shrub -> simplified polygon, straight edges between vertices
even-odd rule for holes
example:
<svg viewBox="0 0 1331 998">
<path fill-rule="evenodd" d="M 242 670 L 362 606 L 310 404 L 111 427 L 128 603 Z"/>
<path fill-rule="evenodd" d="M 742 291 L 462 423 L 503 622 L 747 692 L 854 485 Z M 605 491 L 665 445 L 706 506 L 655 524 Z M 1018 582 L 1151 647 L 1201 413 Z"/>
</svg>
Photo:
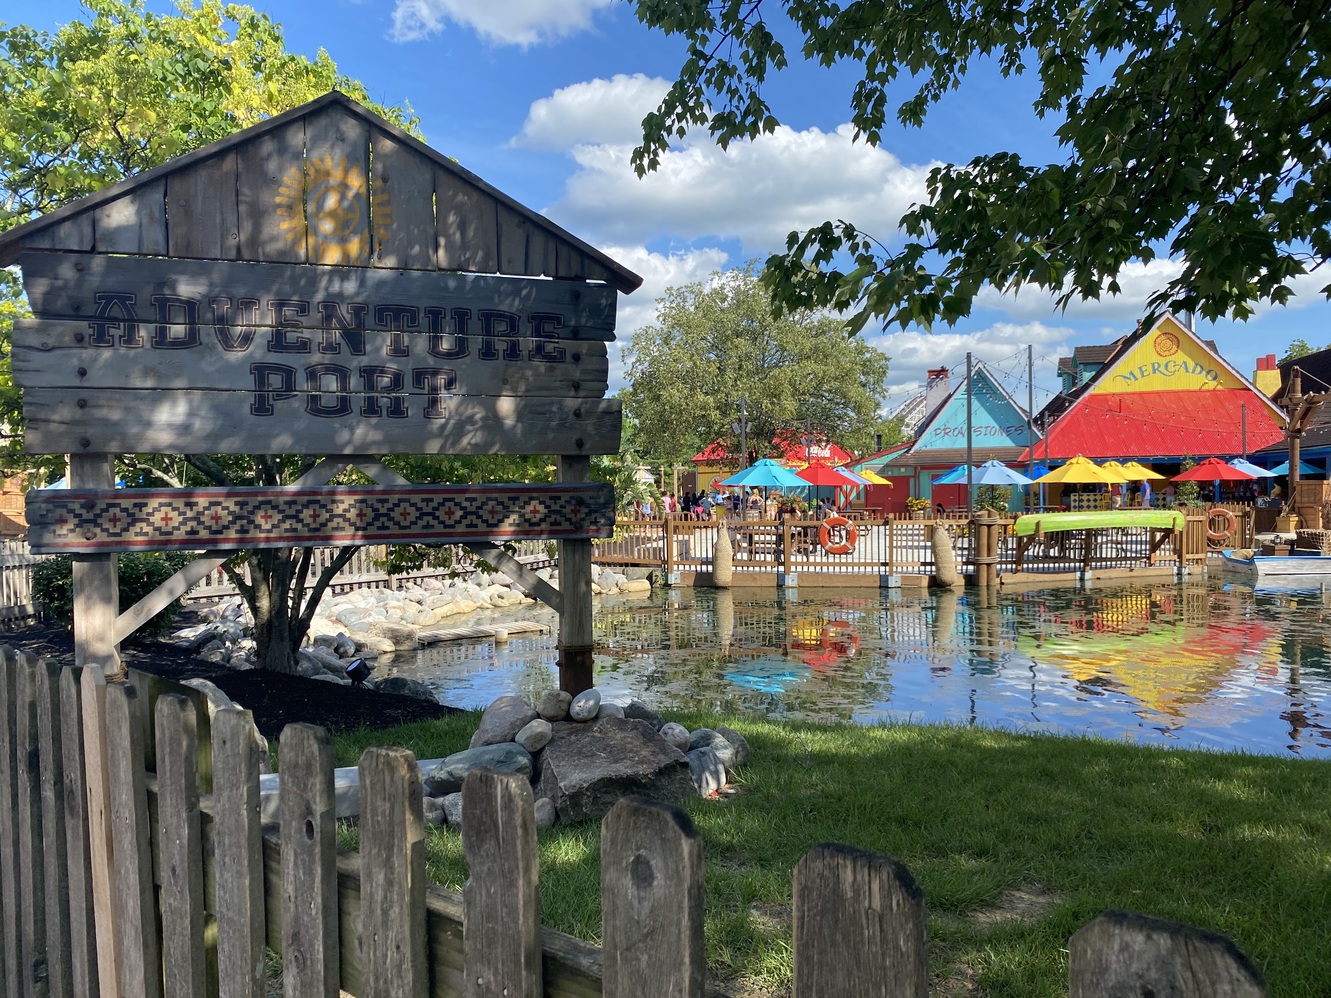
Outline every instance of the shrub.
<svg viewBox="0 0 1331 998">
<path fill-rule="evenodd" d="M 169 578 L 181 567 L 190 562 L 194 556 L 188 553 L 135 553 L 120 554 L 118 560 L 119 596 L 119 613 L 127 610 Z M 72 558 L 66 554 L 45 559 L 32 566 L 33 599 L 40 604 L 47 619 L 70 627 L 73 622 Z M 140 637 L 155 637 L 166 633 L 171 627 L 182 605 L 179 598 L 141 627 L 135 634 Z"/>
</svg>

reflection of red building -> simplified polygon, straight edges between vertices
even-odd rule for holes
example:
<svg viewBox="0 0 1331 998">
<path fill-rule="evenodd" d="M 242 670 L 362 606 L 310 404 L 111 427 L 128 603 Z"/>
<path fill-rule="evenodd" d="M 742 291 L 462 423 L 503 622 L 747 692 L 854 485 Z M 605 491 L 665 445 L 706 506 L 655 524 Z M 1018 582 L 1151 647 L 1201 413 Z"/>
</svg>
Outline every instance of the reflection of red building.
<svg viewBox="0 0 1331 998">
<path fill-rule="evenodd" d="M 858 655 L 860 640 L 851 622 L 839 619 L 827 619 L 792 626 L 792 638 L 787 650 L 790 655 L 803 661 L 817 670 L 831 668 Z"/>
</svg>

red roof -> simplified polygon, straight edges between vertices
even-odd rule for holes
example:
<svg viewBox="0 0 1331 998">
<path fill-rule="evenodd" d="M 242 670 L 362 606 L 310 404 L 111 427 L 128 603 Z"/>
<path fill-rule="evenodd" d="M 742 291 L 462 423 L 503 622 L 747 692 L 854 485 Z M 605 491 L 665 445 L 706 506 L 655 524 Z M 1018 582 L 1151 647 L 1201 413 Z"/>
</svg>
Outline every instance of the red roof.
<svg viewBox="0 0 1331 998">
<path fill-rule="evenodd" d="M 1034 457 L 1042 461 L 1046 455 L 1055 460 L 1070 458 L 1079 454 L 1091 458 L 1149 458 L 1231 456 L 1244 452 L 1243 420 L 1246 405 L 1246 449 L 1249 453 L 1283 439 L 1283 430 L 1259 395 L 1248 389 L 1221 389 L 1213 390 L 1106 393 L 1087 393 L 1049 427 L 1046 439 L 1036 444 Z M 1019 460 L 1028 459 L 1024 451 Z"/>
<path fill-rule="evenodd" d="M 782 462 L 804 464 L 806 460 L 806 449 L 814 459 L 837 465 L 854 460 L 854 455 L 835 443 L 818 437 L 807 449 L 801 431 L 788 430 L 778 432 L 772 443 L 773 456 Z M 710 464 L 723 463 L 731 457 L 726 441 L 717 439 L 692 458 L 692 464 Z"/>
</svg>

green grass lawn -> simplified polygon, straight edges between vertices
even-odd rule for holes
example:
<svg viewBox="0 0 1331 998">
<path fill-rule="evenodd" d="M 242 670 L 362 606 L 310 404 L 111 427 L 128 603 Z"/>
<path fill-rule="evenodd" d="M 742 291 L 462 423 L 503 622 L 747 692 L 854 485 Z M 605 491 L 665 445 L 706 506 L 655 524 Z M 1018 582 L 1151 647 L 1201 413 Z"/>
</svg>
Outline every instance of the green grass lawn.
<svg viewBox="0 0 1331 998">
<path fill-rule="evenodd" d="M 784 994 L 789 987 L 791 875 L 796 862 L 816 842 L 839 842 L 896 856 L 908 865 L 927 897 L 931 961 L 938 995 L 1049 996 L 1067 994 L 1066 942 L 1072 932 L 1108 908 L 1128 908 L 1228 934 L 1265 974 L 1273 997 L 1331 994 L 1326 928 L 1331 915 L 1331 762 L 1137 747 L 1112 742 L 938 726 L 824 726 L 699 714 L 671 714 L 688 728 L 728 724 L 749 739 L 754 756 L 736 777 L 737 794 L 720 801 L 691 800 L 686 806 L 705 842 L 707 859 L 707 951 L 712 979 L 747 995 Z M 593 942 L 600 940 L 598 825 L 555 826 L 540 835 L 543 918 L 547 924 Z M 480 716 L 474 712 L 435 722 L 343 737 L 337 741 L 337 765 L 353 765 L 368 744 L 402 744 L 426 759 L 463 749 Z M 432 827 L 427 838 L 428 874 L 439 884 L 460 889 L 467 876 L 458 834 Z"/>
</svg>

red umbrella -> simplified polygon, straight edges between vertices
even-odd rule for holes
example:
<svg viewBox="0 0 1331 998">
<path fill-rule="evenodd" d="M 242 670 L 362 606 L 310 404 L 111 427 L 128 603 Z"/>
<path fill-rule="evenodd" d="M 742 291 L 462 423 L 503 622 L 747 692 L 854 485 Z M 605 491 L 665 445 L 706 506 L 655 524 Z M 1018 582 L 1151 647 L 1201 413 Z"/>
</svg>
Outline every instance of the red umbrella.
<svg viewBox="0 0 1331 998">
<path fill-rule="evenodd" d="M 1251 480 L 1257 477 L 1232 466 L 1220 458 L 1212 457 L 1204 460 L 1195 466 L 1173 477 L 1172 481 L 1228 481 Z"/>
<path fill-rule="evenodd" d="M 815 486 L 846 487 L 852 484 L 848 479 L 834 468 L 822 463 L 815 462 L 795 473 L 801 478 Z"/>
</svg>

